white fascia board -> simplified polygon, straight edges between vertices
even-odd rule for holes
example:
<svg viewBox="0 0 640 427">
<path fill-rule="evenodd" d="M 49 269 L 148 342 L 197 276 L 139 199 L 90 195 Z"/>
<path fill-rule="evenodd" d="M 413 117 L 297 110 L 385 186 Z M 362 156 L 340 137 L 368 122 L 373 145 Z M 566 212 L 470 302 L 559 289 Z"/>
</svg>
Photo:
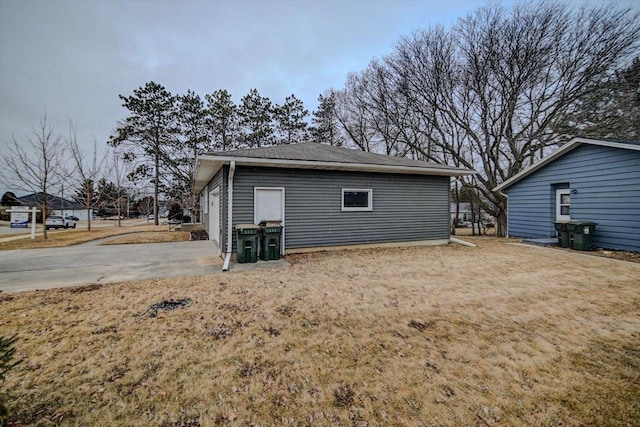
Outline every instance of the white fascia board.
<svg viewBox="0 0 640 427">
<path fill-rule="evenodd" d="M 264 166 L 271 167 L 292 168 L 315 169 L 338 170 L 365 171 L 394 173 L 432 175 L 453 176 L 459 176 L 476 174 L 476 171 L 461 169 L 451 169 L 429 168 L 406 166 L 384 165 L 356 163 L 328 162 L 320 161 L 298 160 L 290 160 L 259 158 L 224 156 L 213 156 L 201 155 L 199 159 L 212 162 L 225 163 L 235 160 L 237 165 Z"/>
<path fill-rule="evenodd" d="M 640 151 L 640 145 L 629 144 L 610 141 L 593 139 L 581 138 L 574 138 L 571 142 L 575 141 L 577 142 L 603 146 L 615 148 L 618 148 L 630 150 Z"/>
</svg>

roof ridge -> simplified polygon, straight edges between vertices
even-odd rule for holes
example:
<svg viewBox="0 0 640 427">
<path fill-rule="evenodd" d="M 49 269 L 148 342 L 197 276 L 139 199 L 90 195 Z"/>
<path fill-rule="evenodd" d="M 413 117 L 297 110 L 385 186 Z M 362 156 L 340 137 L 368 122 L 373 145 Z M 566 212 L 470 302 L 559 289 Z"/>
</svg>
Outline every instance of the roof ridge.
<svg viewBox="0 0 640 427">
<path fill-rule="evenodd" d="M 463 169 L 439 163 L 414 159 L 355 149 L 343 146 L 336 146 L 309 141 L 299 143 L 247 148 L 225 151 L 216 151 L 204 153 L 205 155 L 221 157 L 241 157 L 286 160 L 297 160 L 313 162 L 326 162 L 376 164 L 393 164 L 406 166 L 427 167 L 447 169 Z"/>
</svg>

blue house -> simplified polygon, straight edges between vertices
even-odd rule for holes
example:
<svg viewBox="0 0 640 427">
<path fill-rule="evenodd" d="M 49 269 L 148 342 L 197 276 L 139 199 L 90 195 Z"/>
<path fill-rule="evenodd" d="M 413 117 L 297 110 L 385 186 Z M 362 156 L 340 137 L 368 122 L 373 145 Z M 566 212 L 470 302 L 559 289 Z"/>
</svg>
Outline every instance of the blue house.
<svg viewBox="0 0 640 427">
<path fill-rule="evenodd" d="M 594 236 L 594 244 L 598 247 L 621 250 L 640 251 L 640 141 L 627 141 L 607 139 L 600 140 L 575 138 L 548 157 L 530 167 L 493 189 L 502 192 L 508 197 L 508 235 L 512 237 L 533 238 L 547 238 L 556 236 L 554 221 L 574 220 L 593 221 L 598 223 Z"/>
</svg>

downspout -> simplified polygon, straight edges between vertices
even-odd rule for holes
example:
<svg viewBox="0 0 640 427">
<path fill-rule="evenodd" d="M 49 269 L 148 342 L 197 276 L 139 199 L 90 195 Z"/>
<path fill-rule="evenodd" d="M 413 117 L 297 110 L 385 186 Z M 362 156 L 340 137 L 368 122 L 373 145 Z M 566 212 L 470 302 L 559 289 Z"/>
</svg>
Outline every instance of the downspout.
<svg viewBox="0 0 640 427">
<path fill-rule="evenodd" d="M 223 266 L 223 271 L 228 271 L 231 258 L 232 251 L 233 235 L 232 223 L 233 217 L 233 183 L 236 165 L 235 161 L 231 161 L 230 166 L 228 178 L 228 203 L 227 226 L 228 230 L 227 241 L 227 249 L 225 258 Z"/>
<path fill-rule="evenodd" d="M 449 194 L 447 207 L 448 211 L 449 223 L 449 239 L 451 242 L 451 237 L 452 235 L 451 233 L 452 225 L 450 208 L 451 202 L 451 185 L 461 181 L 461 177 L 457 177 L 457 178 L 452 177 L 452 180 L 450 181 Z M 456 205 L 457 205 L 456 210 L 458 210 L 459 206 L 459 202 L 457 200 Z M 455 220 L 457 220 L 457 214 Z"/>
<path fill-rule="evenodd" d="M 509 238 L 509 217 L 508 213 L 509 207 L 509 196 L 501 191 L 498 193 L 507 199 L 507 213 L 506 232 L 506 238 Z"/>
</svg>

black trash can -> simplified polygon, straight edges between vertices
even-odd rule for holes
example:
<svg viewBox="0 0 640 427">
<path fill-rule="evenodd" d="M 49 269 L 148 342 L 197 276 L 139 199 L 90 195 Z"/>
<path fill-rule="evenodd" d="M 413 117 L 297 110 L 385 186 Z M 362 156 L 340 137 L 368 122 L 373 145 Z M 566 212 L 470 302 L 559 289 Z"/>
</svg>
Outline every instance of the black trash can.
<svg viewBox="0 0 640 427">
<path fill-rule="evenodd" d="M 558 245 L 563 248 L 567 248 L 570 247 L 570 242 L 569 233 L 567 227 L 567 221 L 555 221 L 554 224 L 557 233 L 558 241 Z"/>
<path fill-rule="evenodd" d="M 281 255 L 282 226 L 280 222 L 268 221 L 260 222 L 261 238 L 260 259 L 267 261 L 280 259 Z"/>
<path fill-rule="evenodd" d="M 568 223 L 567 227 L 569 231 L 571 248 L 575 250 L 587 251 L 593 249 L 593 236 L 597 223 L 589 221 L 583 221 L 573 220 Z"/>
<path fill-rule="evenodd" d="M 236 224 L 237 244 L 237 263 L 253 263 L 257 262 L 258 241 L 260 226 L 253 224 Z"/>
</svg>

